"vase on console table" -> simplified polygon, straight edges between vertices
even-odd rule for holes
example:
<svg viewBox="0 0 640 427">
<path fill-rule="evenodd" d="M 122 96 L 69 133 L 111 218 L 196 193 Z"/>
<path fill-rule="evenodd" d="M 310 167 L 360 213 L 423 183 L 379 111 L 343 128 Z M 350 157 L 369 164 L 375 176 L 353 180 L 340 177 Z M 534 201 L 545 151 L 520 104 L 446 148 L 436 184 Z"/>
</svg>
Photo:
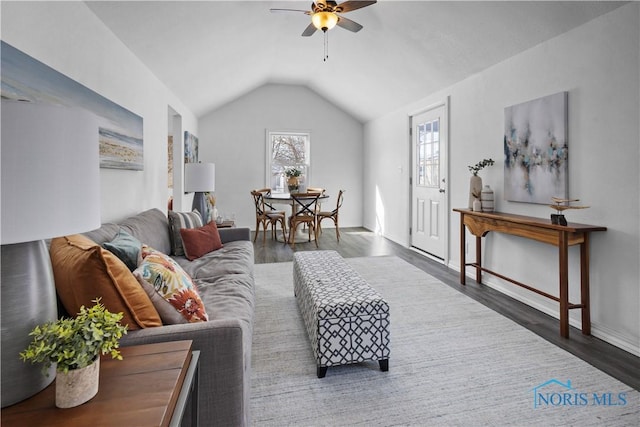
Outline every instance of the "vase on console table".
<svg viewBox="0 0 640 427">
<path fill-rule="evenodd" d="M 482 190 L 481 197 L 481 208 L 483 212 L 494 212 L 494 193 L 489 185 L 485 185 Z"/>
<path fill-rule="evenodd" d="M 483 186 L 481 177 L 477 175 L 472 175 L 470 178 L 470 186 L 469 193 L 468 208 L 473 210 L 473 204 L 476 199 L 480 199 L 481 194 Z"/>
</svg>

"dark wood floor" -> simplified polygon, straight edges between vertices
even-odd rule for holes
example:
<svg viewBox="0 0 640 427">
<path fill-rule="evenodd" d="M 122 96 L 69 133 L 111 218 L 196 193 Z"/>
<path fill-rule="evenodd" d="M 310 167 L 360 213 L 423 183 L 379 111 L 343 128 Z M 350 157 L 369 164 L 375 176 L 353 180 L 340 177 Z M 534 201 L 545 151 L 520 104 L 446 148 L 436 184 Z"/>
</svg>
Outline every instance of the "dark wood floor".
<svg viewBox="0 0 640 427">
<path fill-rule="evenodd" d="M 459 273 L 414 251 L 397 244 L 362 228 L 342 228 L 341 233 L 341 242 L 337 243 L 334 229 L 326 229 L 319 239 L 319 248 L 325 250 L 337 250 L 344 258 L 372 256 L 395 255 L 439 279 L 449 286 L 474 299 L 495 311 L 523 326 L 557 346 L 569 352 L 635 389 L 640 391 L 640 358 L 607 343 L 595 337 L 582 335 L 579 329 L 571 327 L 569 339 L 562 338 L 559 334 L 558 320 L 488 287 L 479 284 L 468 278 L 466 287 L 459 284 Z M 272 239 L 268 232 L 264 244 L 260 233 L 254 245 L 255 251 L 255 264 L 292 261 L 293 251 L 290 246 Z M 305 242 L 295 246 L 295 251 L 317 250 L 314 243 Z"/>
</svg>

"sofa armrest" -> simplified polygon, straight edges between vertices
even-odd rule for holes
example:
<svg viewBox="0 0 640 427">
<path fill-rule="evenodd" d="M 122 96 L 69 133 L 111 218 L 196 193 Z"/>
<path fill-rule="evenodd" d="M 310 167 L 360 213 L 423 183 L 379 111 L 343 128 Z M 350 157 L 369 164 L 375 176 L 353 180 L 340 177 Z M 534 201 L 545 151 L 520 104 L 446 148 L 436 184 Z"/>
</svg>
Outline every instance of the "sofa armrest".
<svg viewBox="0 0 640 427">
<path fill-rule="evenodd" d="M 245 357 L 243 349 L 243 335 L 250 333 L 240 320 L 234 319 L 220 319 L 204 322 L 175 325 L 168 325 L 131 331 L 120 340 L 122 346 L 127 346 L 181 340 L 192 340 L 192 350 L 200 350 L 199 407 L 199 416 L 201 425 L 223 425 L 244 426 L 249 424 L 246 418 L 250 383 L 250 369 L 245 369 Z"/>
<path fill-rule="evenodd" d="M 242 240 L 250 241 L 250 229 L 247 227 L 240 227 L 238 228 L 222 228 L 218 230 L 223 244 L 228 242 Z"/>
</svg>

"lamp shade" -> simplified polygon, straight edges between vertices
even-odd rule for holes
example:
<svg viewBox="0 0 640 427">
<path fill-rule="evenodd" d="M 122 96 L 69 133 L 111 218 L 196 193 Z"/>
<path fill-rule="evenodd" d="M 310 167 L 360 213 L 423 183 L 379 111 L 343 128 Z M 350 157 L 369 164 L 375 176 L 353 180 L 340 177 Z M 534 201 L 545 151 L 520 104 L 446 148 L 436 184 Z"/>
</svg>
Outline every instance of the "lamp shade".
<svg viewBox="0 0 640 427">
<path fill-rule="evenodd" d="M 215 191 L 215 164 L 211 163 L 185 163 L 185 192 L 210 192 Z"/>
<path fill-rule="evenodd" d="M 100 226 L 100 190 L 98 128 L 98 118 L 86 110 L 50 105 L 2 100 L 1 121 L 1 227 L 0 240 L 3 245 L 47 239 L 58 236 L 92 230 Z"/>
<path fill-rule="evenodd" d="M 1 402 L 3 408 L 30 397 L 48 386 L 55 377 L 55 365 L 49 368 L 46 376 L 42 374 L 40 366 L 22 362 L 17 355 L 31 343 L 29 333 L 36 326 L 57 319 L 57 304 L 53 273 L 48 248 L 44 239 L 91 230 L 100 226 L 100 206 L 98 124 L 98 118 L 86 110 L 51 105 L 3 100 L 1 116 L 1 221 L 0 248 L 2 260 L 0 267 L 1 383 Z"/>
<path fill-rule="evenodd" d="M 328 30 L 334 28 L 338 21 L 338 17 L 335 13 L 324 11 L 320 11 L 322 12 L 317 12 L 312 15 L 312 22 L 316 28 L 326 32 Z"/>
</svg>

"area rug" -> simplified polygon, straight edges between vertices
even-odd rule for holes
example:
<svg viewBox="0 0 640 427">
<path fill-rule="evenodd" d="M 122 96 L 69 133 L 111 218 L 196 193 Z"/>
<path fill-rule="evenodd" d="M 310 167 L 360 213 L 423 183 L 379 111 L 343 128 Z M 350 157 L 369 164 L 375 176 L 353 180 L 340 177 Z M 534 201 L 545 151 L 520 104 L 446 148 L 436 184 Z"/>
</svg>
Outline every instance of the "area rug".
<svg viewBox="0 0 640 427">
<path fill-rule="evenodd" d="M 380 372 L 377 361 L 329 368 L 325 378 L 318 380 L 313 355 L 293 293 L 291 262 L 255 265 L 256 293 L 256 315 L 253 345 L 251 414 L 253 426 L 530 426 L 637 426 L 640 419 L 640 393 L 479 303 L 447 286 L 428 274 L 398 258 L 385 256 L 346 259 L 389 302 L 391 319 L 391 354 L 389 372 Z"/>
</svg>

